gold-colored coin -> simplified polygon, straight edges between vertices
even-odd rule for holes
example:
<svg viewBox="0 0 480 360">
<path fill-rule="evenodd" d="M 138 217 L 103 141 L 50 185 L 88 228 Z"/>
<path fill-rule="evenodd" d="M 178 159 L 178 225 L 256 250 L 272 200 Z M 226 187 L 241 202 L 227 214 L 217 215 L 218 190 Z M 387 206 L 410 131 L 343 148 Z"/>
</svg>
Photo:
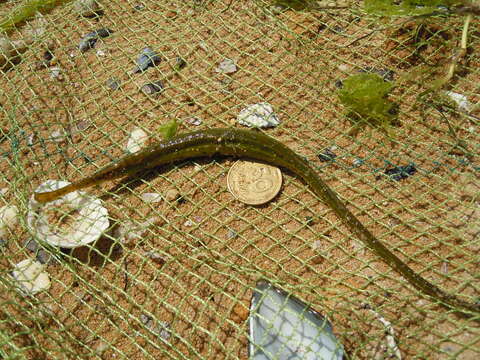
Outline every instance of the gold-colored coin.
<svg viewBox="0 0 480 360">
<path fill-rule="evenodd" d="M 282 184 L 282 174 L 279 168 L 259 162 L 246 161 L 240 160 L 235 163 L 230 169 L 227 178 L 227 185 L 229 190 L 234 197 L 247 204 L 254 205 L 258 205 L 263 204 L 273 199 L 278 193 Z"/>
</svg>

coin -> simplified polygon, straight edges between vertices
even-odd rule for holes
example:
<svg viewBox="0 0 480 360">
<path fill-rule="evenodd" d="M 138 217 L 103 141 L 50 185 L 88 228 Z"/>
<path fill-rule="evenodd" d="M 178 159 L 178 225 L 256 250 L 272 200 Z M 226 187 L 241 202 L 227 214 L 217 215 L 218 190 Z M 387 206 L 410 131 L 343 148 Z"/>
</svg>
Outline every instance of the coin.
<svg viewBox="0 0 480 360">
<path fill-rule="evenodd" d="M 227 185 L 229 190 L 234 197 L 243 202 L 252 205 L 258 205 L 263 204 L 273 199 L 278 193 L 281 187 L 282 181 L 282 175 L 280 169 L 276 167 L 262 163 L 249 161 L 239 160 L 230 168 L 227 178 Z"/>
</svg>

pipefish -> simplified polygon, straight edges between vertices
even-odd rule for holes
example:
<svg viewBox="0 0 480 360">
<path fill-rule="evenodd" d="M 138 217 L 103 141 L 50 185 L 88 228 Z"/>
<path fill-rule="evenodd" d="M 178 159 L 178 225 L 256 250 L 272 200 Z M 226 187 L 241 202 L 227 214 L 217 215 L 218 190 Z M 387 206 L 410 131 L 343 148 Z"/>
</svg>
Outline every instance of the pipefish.
<svg viewBox="0 0 480 360">
<path fill-rule="evenodd" d="M 253 159 L 284 168 L 289 170 L 302 179 L 313 191 L 317 196 L 333 209 L 336 214 L 361 241 L 411 284 L 416 289 L 446 306 L 466 316 L 473 316 L 467 312 L 480 313 L 480 304 L 469 303 L 445 292 L 419 275 L 381 243 L 351 212 L 335 193 L 319 176 L 306 160 L 278 141 L 257 131 L 222 128 L 218 128 L 181 134 L 124 157 L 114 164 L 107 166 L 93 174 L 58 190 L 40 193 L 35 193 L 35 199 L 41 203 L 52 201 L 68 193 L 110 180 L 120 178 L 162 165 L 195 158 L 218 156 L 230 156 Z"/>
</svg>

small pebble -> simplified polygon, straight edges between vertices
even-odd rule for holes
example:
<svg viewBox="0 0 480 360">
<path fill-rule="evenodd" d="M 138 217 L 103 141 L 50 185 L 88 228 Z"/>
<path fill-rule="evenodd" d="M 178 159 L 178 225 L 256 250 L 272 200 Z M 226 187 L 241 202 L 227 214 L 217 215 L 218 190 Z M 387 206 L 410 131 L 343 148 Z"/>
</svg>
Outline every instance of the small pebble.
<svg viewBox="0 0 480 360">
<path fill-rule="evenodd" d="M 163 200 L 161 194 L 157 193 L 143 193 L 141 196 L 141 197 L 144 202 L 151 203 L 157 203 Z"/>
<path fill-rule="evenodd" d="M 0 208 L 0 238 L 4 238 L 10 235 L 9 231 L 13 231 L 18 223 L 18 216 L 19 212 L 17 206 L 13 205 L 6 205 Z"/>
<path fill-rule="evenodd" d="M 121 84 L 119 80 L 115 78 L 110 78 L 105 82 L 106 86 L 112 90 L 116 90 L 119 89 Z"/>
<path fill-rule="evenodd" d="M 77 13 L 81 16 L 86 17 L 91 17 L 96 16 L 101 12 L 101 8 L 98 0 L 76 0 L 75 3 L 75 9 Z"/>
<path fill-rule="evenodd" d="M 336 88 L 341 89 L 343 88 L 343 82 L 340 80 L 336 80 L 335 83 L 334 82 Z"/>
<path fill-rule="evenodd" d="M 188 220 L 184 222 L 184 226 L 189 227 L 191 227 L 195 225 L 195 223 L 193 221 L 189 220 Z"/>
<path fill-rule="evenodd" d="M 46 50 L 43 54 L 43 58 L 45 61 L 49 61 L 53 59 L 54 57 L 53 53 L 49 50 Z"/>
<path fill-rule="evenodd" d="M 133 7 L 135 10 L 140 11 L 144 10 L 146 8 L 144 4 L 139 2 L 140 3 L 136 3 Z"/>
<path fill-rule="evenodd" d="M 90 49 L 94 48 L 99 38 L 104 38 L 109 36 L 114 32 L 111 30 L 106 28 L 103 28 L 96 30 L 86 34 L 82 38 L 79 43 L 79 49 L 82 53 L 87 51 Z"/>
<path fill-rule="evenodd" d="M 107 343 L 103 341 L 99 341 L 95 347 L 95 352 L 99 354 L 101 354 L 105 352 L 109 347 L 110 345 Z"/>
<path fill-rule="evenodd" d="M 148 140 L 148 136 L 146 132 L 140 128 L 135 128 L 131 133 L 127 143 L 126 149 L 131 153 L 133 153 L 137 152 L 142 149 L 145 145 L 146 141 Z"/>
<path fill-rule="evenodd" d="M 162 255 L 157 252 L 153 251 L 149 251 L 144 253 L 145 257 L 149 258 L 151 260 L 159 265 L 163 266 L 166 262 L 166 261 Z"/>
<path fill-rule="evenodd" d="M 146 70 L 150 67 L 152 67 L 156 65 L 161 62 L 161 57 L 149 47 L 147 47 L 143 49 L 142 50 L 138 57 L 136 61 L 136 66 L 132 71 L 133 73 L 137 73 L 142 72 Z"/>
<path fill-rule="evenodd" d="M 12 273 L 14 279 L 18 281 L 18 284 L 25 294 L 32 295 L 42 291 L 48 290 L 51 284 L 49 275 L 44 270 L 44 266 L 38 262 L 32 259 L 26 259 L 15 265 L 15 268 Z"/>
<path fill-rule="evenodd" d="M 225 60 L 221 61 L 215 71 L 219 73 L 229 74 L 234 73 L 237 71 L 237 67 L 235 63 L 232 59 L 223 59 Z"/>
<path fill-rule="evenodd" d="M 319 240 L 317 240 L 312 243 L 312 248 L 313 250 L 317 250 L 322 249 L 322 242 Z"/>
<path fill-rule="evenodd" d="M 207 51 L 209 50 L 209 48 L 206 42 L 204 41 L 200 41 L 199 44 L 199 46 L 202 50 Z"/>
<path fill-rule="evenodd" d="M 238 123 L 251 127 L 265 128 L 274 127 L 280 124 L 280 121 L 277 116 L 273 111 L 272 107 L 269 103 L 263 102 L 261 103 L 249 105 L 243 109 L 242 109 L 237 118 Z"/>
<path fill-rule="evenodd" d="M 39 248 L 38 242 L 36 240 L 32 239 L 28 239 L 24 244 L 25 248 L 35 253 L 36 253 Z"/>
<path fill-rule="evenodd" d="M 201 125 L 202 124 L 202 120 L 200 118 L 196 117 L 189 117 L 185 119 L 185 122 L 192 125 L 197 126 Z"/>
<path fill-rule="evenodd" d="M 55 263 L 54 257 L 53 257 L 50 253 L 43 249 L 39 249 L 36 256 L 36 260 L 42 264 L 51 264 Z"/>
<path fill-rule="evenodd" d="M 87 120 L 80 120 L 74 124 L 73 129 L 72 129 L 74 133 L 79 132 L 85 131 L 87 129 L 92 125 L 91 121 Z"/>
<path fill-rule="evenodd" d="M 242 323 L 248 318 L 249 314 L 249 309 L 242 303 L 236 303 L 232 310 L 232 315 L 231 317 L 233 321 L 239 324 Z"/>
<path fill-rule="evenodd" d="M 363 165 L 365 161 L 363 159 L 357 158 L 353 161 L 353 164 L 351 164 L 355 167 L 359 167 Z"/>
<path fill-rule="evenodd" d="M 229 229 L 227 233 L 227 239 L 234 239 L 238 237 L 238 236 L 237 232 L 231 229 Z"/>
<path fill-rule="evenodd" d="M 27 144 L 28 146 L 32 146 L 34 143 L 35 138 L 35 134 L 30 134 L 27 138 Z"/>
<path fill-rule="evenodd" d="M 165 199 L 168 201 L 173 201 L 178 199 L 180 195 L 178 191 L 175 189 L 168 189 L 165 194 Z"/>
<path fill-rule="evenodd" d="M 142 86 L 141 89 L 142 92 L 147 95 L 152 95 L 163 92 L 164 88 L 163 82 L 161 81 L 156 81 L 154 82 L 148 83 Z"/>
<path fill-rule="evenodd" d="M 63 78 L 61 74 L 62 73 L 62 69 L 59 67 L 54 67 L 50 68 L 50 78 L 53 79 L 62 80 Z"/>
<path fill-rule="evenodd" d="M 51 136 L 52 140 L 58 143 L 60 143 L 66 141 L 67 137 L 65 132 L 62 130 L 54 130 L 51 134 Z"/>
<path fill-rule="evenodd" d="M 175 70 L 180 70 L 186 67 L 187 64 L 185 60 L 184 59 L 180 57 L 176 57 Z"/>
<path fill-rule="evenodd" d="M 405 179 L 414 174 L 418 171 L 417 170 L 414 164 L 408 164 L 410 165 L 402 166 L 398 166 L 385 170 L 385 174 L 389 176 L 392 180 L 399 181 L 403 179 Z"/>
<path fill-rule="evenodd" d="M 106 54 L 104 51 L 99 49 L 99 50 L 96 51 L 97 56 L 105 56 Z"/>
<path fill-rule="evenodd" d="M 326 148 L 323 152 L 317 155 L 317 156 L 321 162 L 328 162 L 334 160 L 337 156 L 330 148 Z"/>
<path fill-rule="evenodd" d="M 441 272 L 444 274 L 448 274 L 448 264 L 447 262 L 443 262 L 441 265 Z"/>
</svg>

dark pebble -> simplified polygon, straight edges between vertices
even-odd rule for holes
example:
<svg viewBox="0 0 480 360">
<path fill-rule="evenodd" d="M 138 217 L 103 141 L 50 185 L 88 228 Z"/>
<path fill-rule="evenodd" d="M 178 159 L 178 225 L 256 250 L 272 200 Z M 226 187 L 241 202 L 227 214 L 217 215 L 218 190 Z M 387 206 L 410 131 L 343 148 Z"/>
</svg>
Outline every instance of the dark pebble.
<svg viewBox="0 0 480 360">
<path fill-rule="evenodd" d="M 79 49 L 81 52 L 85 52 L 94 47 L 99 38 L 103 38 L 107 37 L 113 33 L 113 31 L 109 29 L 105 28 L 103 28 L 91 32 L 85 35 L 81 40 L 79 44 Z"/>
<path fill-rule="evenodd" d="M 0 248 L 6 246 L 7 242 L 5 239 L 1 239 L 0 237 Z"/>
<path fill-rule="evenodd" d="M 139 55 L 136 61 L 137 65 L 135 69 L 134 68 L 133 73 L 137 73 L 145 71 L 147 69 L 156 65 L 161 61 L 161 57 L 150 48 L 146 46 Z"/>
<path fill-rule="evenodd" d="M 186 62 L 183 58 L 179 57 L 176 58 L 175 70 L 180 70 L 186 67 L 187 63 Z"/>
<path fill-rule="evenodd" d="M 164 87 L 163 83 L 160 81 L 155 81 L 155 82 L 144 84 L 141 89 L 143 93 L 144 93 L 147 95 L 152 95 L 163 91 Z"/>
<path fill-rule="evenodd" d="M 106 86 L 112 90 L 116 90 L 119 89 L 121 84 L 119 80 L 114 78 L 111 78 L 106 81 Z"/>
<path fill-rule="evenodd" d="M 335 83 L 335 87 L 339 88 L 339 89 L 343 88 L 343 82 L 340 80 L 336 80 Z"/>
<path fill-rule="evenodd" d="M 331 161 L 337 157 L 337 155 L 327 148 L 321 153 L 317 155 L 320 161 L 323 162 L 327 162 Z"/>
<path fill-rule="evenodd" d="M 36 256 L 37 261 L 38 261 L 42 264 L 51 264 L 55 263 L 55 261 L 52 255 L 48 252 L 43 249 L 39 249 Z"/>
<path fill-rule="evenodd" d="M 405 179 L 414 174 L 418 171 L 417 170 L 414 164 L 408 164 L 410 165 L 402 166 L 398 166 L 385 170 L 386 171 L 384 173 L 388 176 L 393 180 L 398 181 Z"/>
<path fill-rule="evenodd" d="M 28 239 L 24 244 L 25 248 L 33 252 L 37 252 L 37 251 L 39 248 L 39 246 L 36 240 L 32 239 Z"/>
<path fill-rule="evenodd" d="M 53 59 L 54 55 L 53 54 L 50 50 L 46 50 L 43 54 L 43 58 L 45 61 L 49 61 Z"/>
</svg>

